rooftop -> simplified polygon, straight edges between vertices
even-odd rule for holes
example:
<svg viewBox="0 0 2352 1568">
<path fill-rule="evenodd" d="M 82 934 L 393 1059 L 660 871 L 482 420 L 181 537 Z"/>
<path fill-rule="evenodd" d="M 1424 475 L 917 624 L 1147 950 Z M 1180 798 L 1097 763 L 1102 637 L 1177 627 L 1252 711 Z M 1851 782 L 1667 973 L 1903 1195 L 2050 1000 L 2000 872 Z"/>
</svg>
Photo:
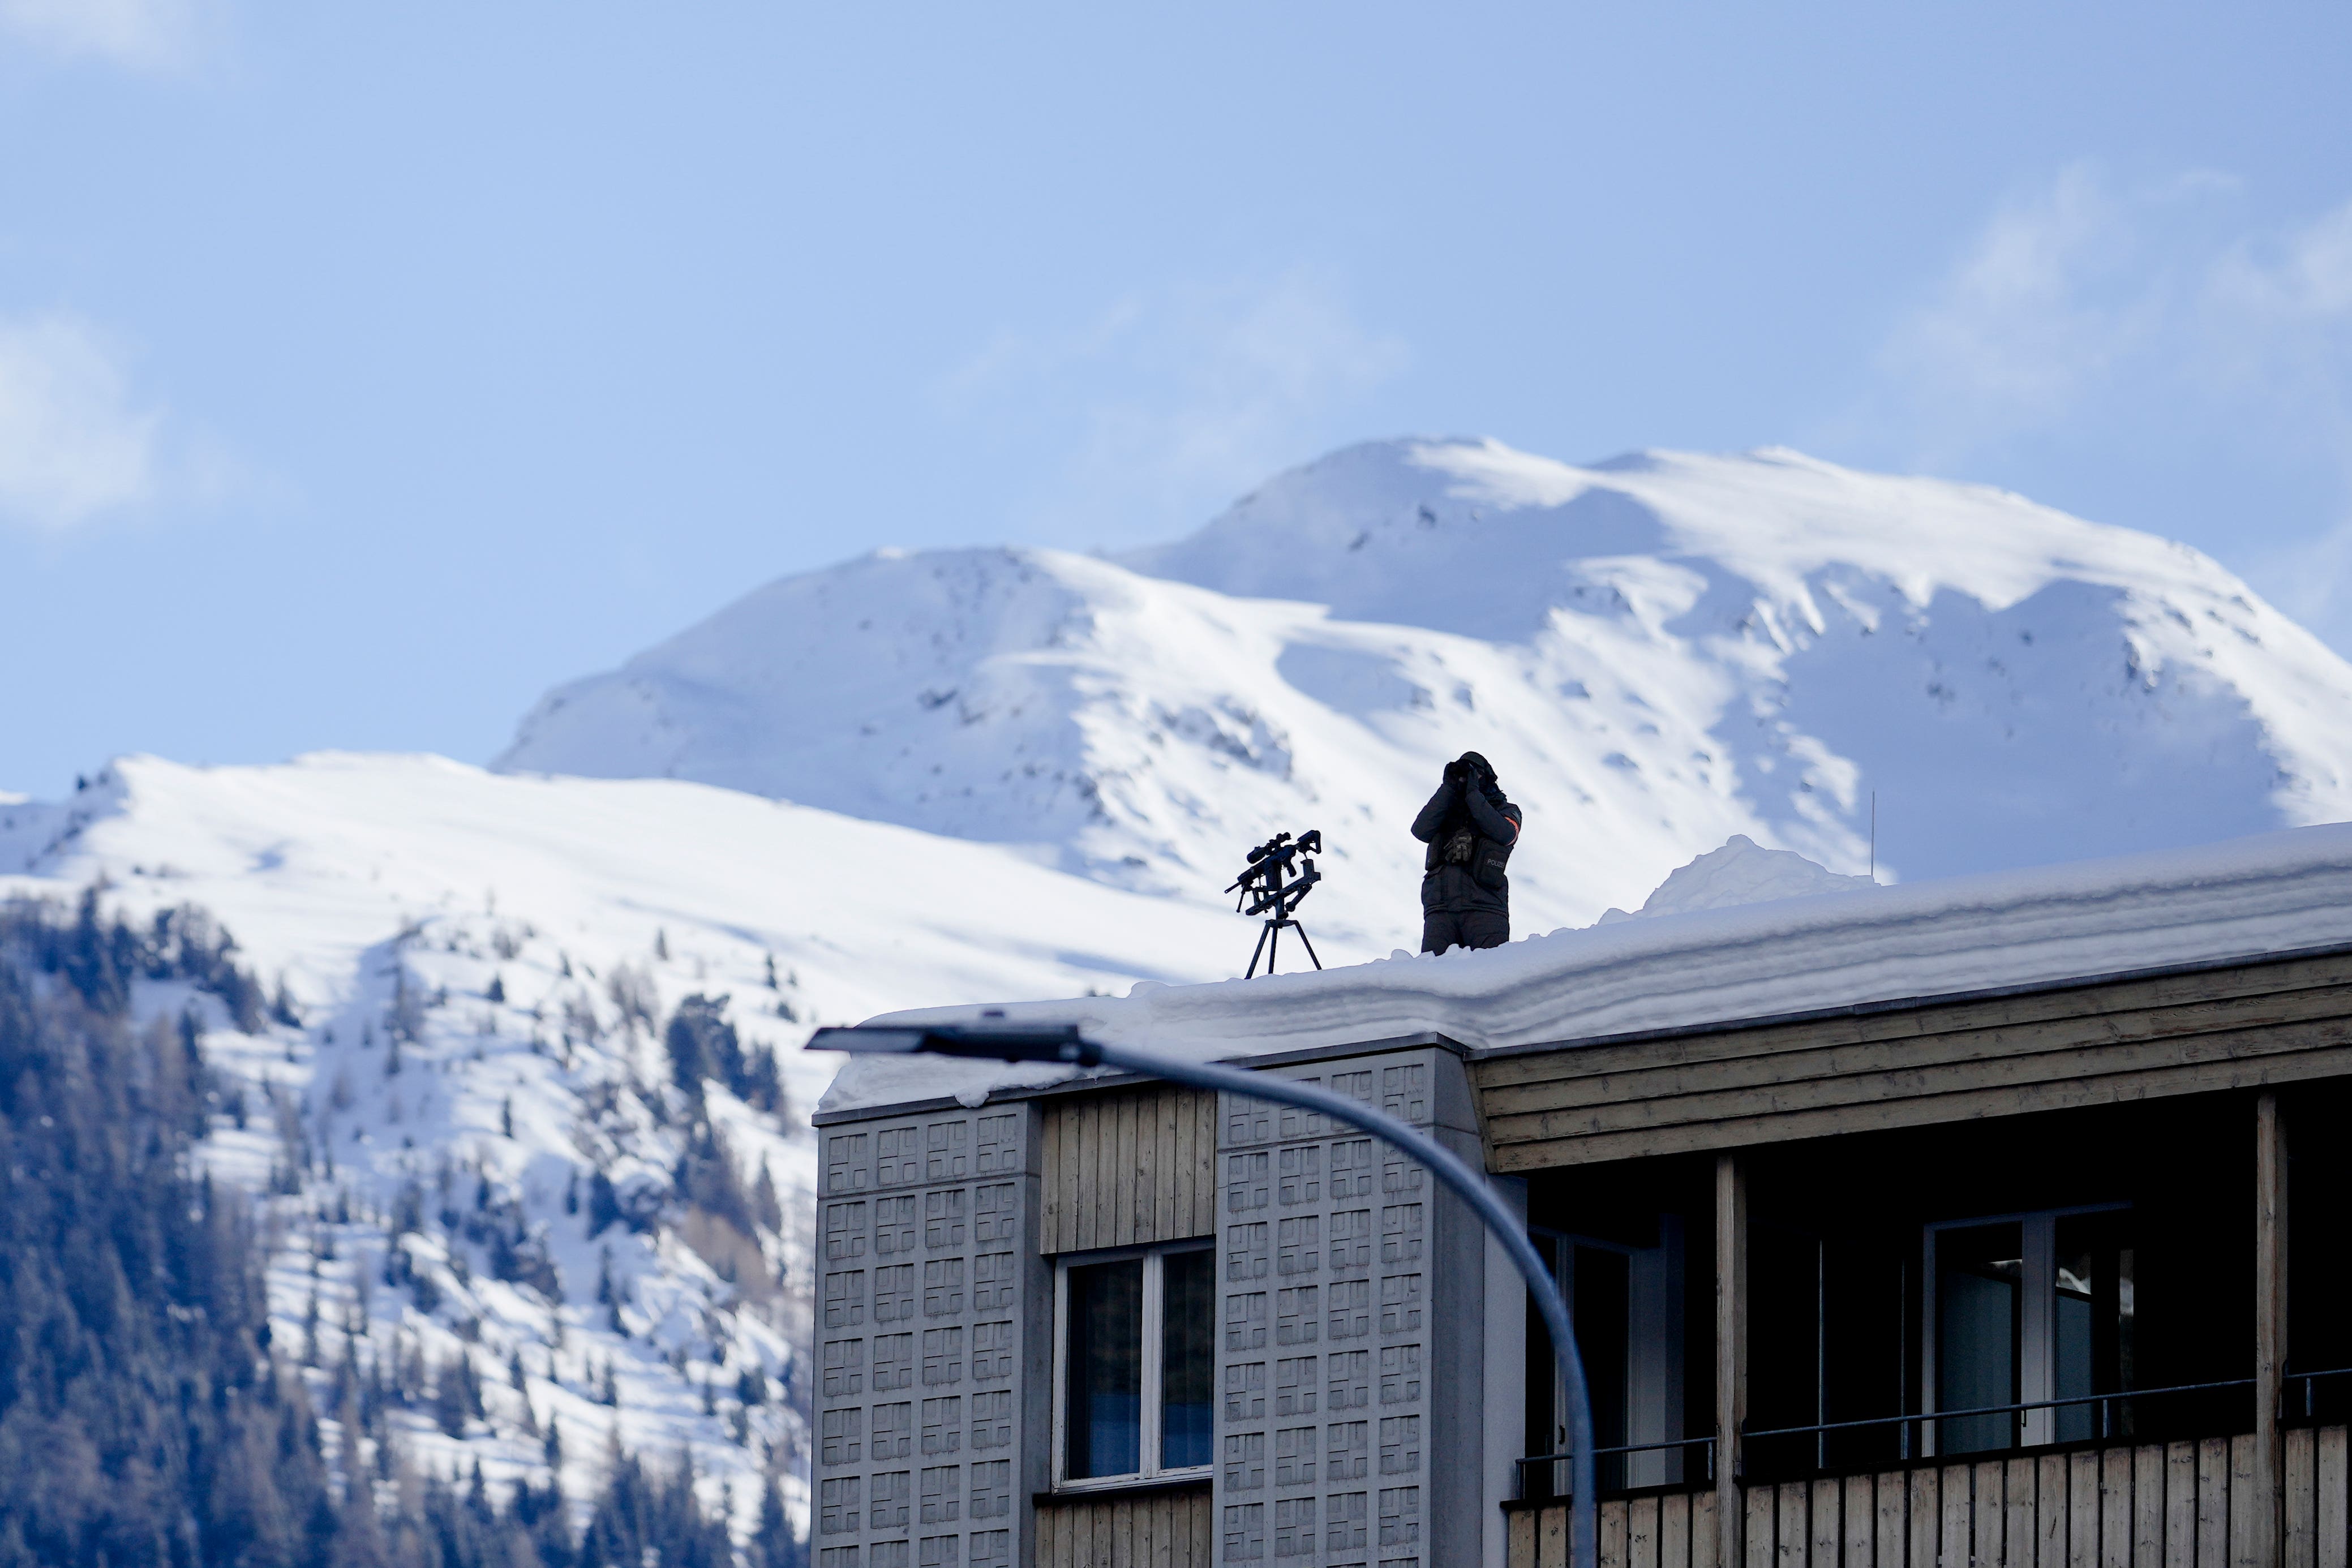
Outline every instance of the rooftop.
<svg viewBox="0 0 2352 1568">
<path fill-rule="evenodd" d="M 1069 1023 L 1107 1042 L 1146 1046 L 1202 1060 L 1235 1060 L 1438 1033 L 1474 1050 L 1577 1043 L 1992 991 L 2037 988 L 2126 974 L 2230 963 L 2352 945 L 2352 824 L 2330 824 L 2174 850 L 1895 886 L 1852 886 L 1856 879 L 1790 873 L 1795 856 L 1738 841 L 1684 869 L 1650 902 L 1663 912 L 1529 936 L 1496 950 L 1392 957 L 1343 968 L 1181 987 L 1139 983 L 1128 996 L 961 1006 L 885 1014 L 887 1021 Z M 818 1109 L 826 1114 L 950 1097 L 975 1106 L 993 1092 L 1051 1084 L 1080 1074 L 1061 1066 L 953 1062 L 931 1058 L 858 1058 L 847 1062 Z M 1793 897 L 1775 894 L 1806 884 L 1843 888 Z"/>
</svg>

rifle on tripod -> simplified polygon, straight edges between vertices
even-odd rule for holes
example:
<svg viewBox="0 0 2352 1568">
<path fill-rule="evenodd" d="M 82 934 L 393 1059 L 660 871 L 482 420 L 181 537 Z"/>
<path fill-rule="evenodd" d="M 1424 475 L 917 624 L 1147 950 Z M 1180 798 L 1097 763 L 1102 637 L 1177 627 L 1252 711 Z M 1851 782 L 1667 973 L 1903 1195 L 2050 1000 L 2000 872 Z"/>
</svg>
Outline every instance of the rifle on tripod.
<svg viewBox="0 0 2352 1568">
<path fill-rule="evenodd" d="M 1284 831 L 1249 852 L 1247 867 L 1225 891 L 1238 893 L 1236 911 L 1250 916 L 1263 916 L 1264 925 L 1244 978 L 1253 977 L 1262 955 L 1270 975 L 1275 972 L 1280 931 L 1294 929 L 1318 971 L 1322 967 L 1304 928 L 1294 917 L 1298 904 L 1322 878 L 1312 857 L 1324 849 L 1319 830 L 1310 830 L 1295 840 Z"/>
</svg>

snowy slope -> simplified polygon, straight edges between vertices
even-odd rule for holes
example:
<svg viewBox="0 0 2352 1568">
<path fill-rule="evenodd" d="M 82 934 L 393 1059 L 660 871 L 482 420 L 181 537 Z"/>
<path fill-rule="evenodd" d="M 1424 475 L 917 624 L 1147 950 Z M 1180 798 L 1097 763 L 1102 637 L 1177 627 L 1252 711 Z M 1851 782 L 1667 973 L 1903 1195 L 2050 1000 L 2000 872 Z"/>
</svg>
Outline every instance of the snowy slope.
<svg viewBox="0 0 2352 1568">
<path fill-rule="evenodd" d="M 1589 923 L 1612 904 L 1630 907 L 1696 849 L 1742 832 L 1850 875 L 1865 871 L 1874 790 L 1881 873 L 1915 878 L 2176 844 L 2352 816 L 2352 668 L 2194 550 L 1969 486 L 1858 474 L 1779 450 L 1727 457 L 1654 453 L 1581 469 L 1477 441 L 1391 441 L 1350 448 L 1275 479 L 1190 539 L 1114 562 L 1037 550 L 891 552 L 772 584 L 619 669 L 551 693 L 496 766 L 512 771 L 690 778 L 1027 851 L 1100 881 L 1211 899 L 1244 847 L 1279 828 L 1322 827 L 1333 849 L 1309 921 L 1372 950 L 1411 941 L 1419 850 L 1402 831 L 1445 758 L 1472 747 L 1492 758 L 1530 823 L 1512 873 L 1521 927 Z"/>
<path fill-rule="evenodd" d="M 833 1063 L 798 1052 L 810 1028 L 897 1007 L 1004 994 L 1040 996 L 1233 973 L 1251 930 L 1233 915 L 1115 890 L 1034 865 L 1018 854 L 688 783 L 517 779 L 428 757 L 317 755 L 283 767 L 199 769 L 140 757 L 107 768 L 67 803 L 0 802 L 0 894 L 72 897 L 91 883 L 133 918 L 191 903 L 216 915 L 268 986 L 283 977 L 301 1023 L 244 1037 L 214 1011 L 205 1048 L 246 1089 L 243 1129 L 225 1112 L 208 1145 L 215 1168 L 273 1196 L 271 1284 L 280 1345 L 316 1350 L 322 1388 L 353 1326 L 358 1357 L 421 1355 L 436 1366 L 469 1346 L 486 1383 L 488 1417 L 452 1440 L 421 1410 L 404 1416 L 412 1450 L 436 1473 L 479 1457 L 491 1479 L 541 1470 L 546 1424 L 561 1427 L 569 1494 L 587 1496 L 613 1440 L 665 1462 L 690 1446 L 713 1500 L 729 1487 L 743 1524 L 755 1515 L 762 1465 L 799 1477 L 805 1431 L 783 1388 L 804 1391 L 814 1150 L 802 1118 L 824 1089 Z M 793 1112 L 771 1117 L 711 1085 L 707 1101 L 750 1192 L 766 1171 L 777 1210 L 748 1237 L 669 1195 L 689 1114 L 655 1029 L 693 993 L 720 997 L 744 1041 L 777 1051 Z M 658 1225 L 588 1236 L 587 1193 L 598 1170 Z M 524 1258 L 551 1260 L 558 1284 L 494 1278 L 492 1249 L 501 1234 Z M 422 1290 L 385 1282 L 394 1223 L 410 1191 L 423 1224 L 400 1241 Z M 736 1394 L 752 1366 L 776 1396 L 745 1408 Z M 619 1333 L 598 1286 L 607 1268 L 621 1297 Z M 174 1013 L 187 996 L 175 987 L 144 1003 Z M 617 1409 L 598 1401 L 608 1364 L 620 1396 Z M 519 1354 L 526 1386 L 507 1386 Z"/>
<path fill-rule="evenodd" d="M 551 694 L 524 723 L 522 737 L 496 765 L 504 771 L 691 778 L 958 837 L 1020 846 L 1038 859 L 1112 884 L 1214 899 L 1252 844 L 1277 831 L 1321 827 L 1333 845 L 1331 880 L 1306 911 L 1311 927 L 1385 949 L 1412 904 L 1418 864 L 1391 841 L 1428 790 L 1426 759 L 1382 744 L 1352 717 L 1300 695 L 1274 673 L 1285 655 L 1377 663 L 1417 653 L 1384 629 L 1334 626 L 1313 606 L 1240 601 L 1058 552 L 996 549 L 873 556 L 835 570 L 773 583 L 621 672 Z M 1346 761 L 1347 783 L 1303 769 L 1302 756 Z M 1474 663 L 1486 651 L 1465 643 L 1460 657 Z"/>
</svg>

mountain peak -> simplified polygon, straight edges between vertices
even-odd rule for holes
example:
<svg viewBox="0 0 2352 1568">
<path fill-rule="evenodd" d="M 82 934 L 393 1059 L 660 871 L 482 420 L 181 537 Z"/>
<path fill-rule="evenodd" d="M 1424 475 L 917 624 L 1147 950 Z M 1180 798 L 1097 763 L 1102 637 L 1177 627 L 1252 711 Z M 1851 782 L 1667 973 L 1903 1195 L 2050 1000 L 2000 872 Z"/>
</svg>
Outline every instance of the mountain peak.
<svg viewBox="0 0 2352 1568">
<path fill-rule="evenodd" d="M 1277 830 L 1321 827 L 1335 848 L 1318 904 L 1331 936 L 1385 951 L 1412 909 L 1421 851 L 1403 831 L 1445 758 L 1473 747 L 1494 758 L 1531 823 L 1514 872 L 1515 901 L 1543 925 L 1582 925 L 1734 833 L 1837 867 L 1866 860 L 1870 793 L 1883 797 L 1880 865 L 1906 876 L 1963 872 L 2171 845 L 2352 815 L 2352 727 L 2312 718 L 2352 707 L 2352 669 L 2199 552 L 1973 485 L 1854 471 L 1778 446 L 1724 455 L 1649 449 L 1581 467 L 1479 437 L 1409 436 L 1357 444 L 1273 477 L 1188 538 L 1108 560 L 1019 549 L 932 551 L 864 559 L 773 583 L 624 666 L 549 694 L 499 768 L 694 779 L 965 838 L 1008 843 L 1101 882 L 1210 898 L 1243 850 Z"/>
</svg>

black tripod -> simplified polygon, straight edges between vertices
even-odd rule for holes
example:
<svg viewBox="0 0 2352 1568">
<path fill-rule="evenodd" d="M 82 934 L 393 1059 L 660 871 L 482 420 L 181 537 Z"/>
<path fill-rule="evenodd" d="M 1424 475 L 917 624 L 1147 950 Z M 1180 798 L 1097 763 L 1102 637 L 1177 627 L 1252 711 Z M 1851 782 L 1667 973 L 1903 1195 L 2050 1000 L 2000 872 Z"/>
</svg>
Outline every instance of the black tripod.
<svg viewBox="0 0 2352 1568">
<path fill-rule="evenodd" d="M 1284 831 L 1249 852 L 1246 870 L 1224 891 L 1238 892 L 1237 912 L 1264 918 L 1264 925 L 1244 978 L 1254 977 L 1261 955 L 1265 957 L 1269 974 L 1275 973 L 1280 930 L 1294 929 L 1318 971 L 1322 967 L 1302 925 L 1294 918 L 1297 904 L 1321 878 L 1311 856 L 1323 849 L 1319 830 L 1310 830 L 1294 841 Z"/>
</svg>

